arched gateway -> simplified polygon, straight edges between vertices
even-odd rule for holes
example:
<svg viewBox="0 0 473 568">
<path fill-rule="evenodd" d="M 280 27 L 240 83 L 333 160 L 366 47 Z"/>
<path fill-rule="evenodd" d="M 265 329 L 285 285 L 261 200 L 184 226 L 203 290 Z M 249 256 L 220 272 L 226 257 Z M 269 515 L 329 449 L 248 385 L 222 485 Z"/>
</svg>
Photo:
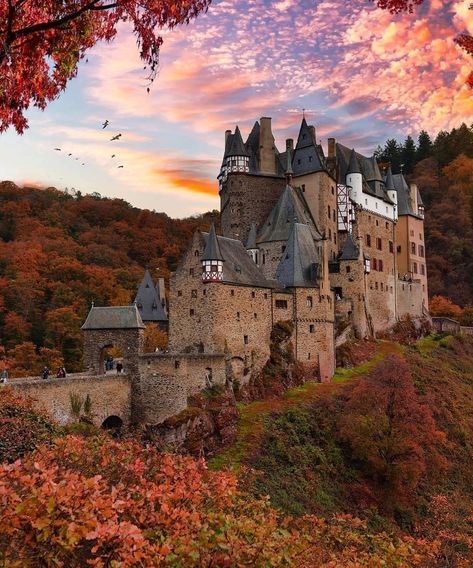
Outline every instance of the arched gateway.
<svg viewBox="0 0 473 568">
<path fill-rule="evenodd" d="M 143 350 L 145 325 L 135 304 L 131 306 L 92 307 L 82 328 L 84 335 L 84 368 L 93 374 L 100 375 L 104 373 L 104 353 L 107 348 L 113 346 L 119 349 L 123 356 L 123 372 L 132 376 L 138 374 L 138 359 Z"/>
</svg>

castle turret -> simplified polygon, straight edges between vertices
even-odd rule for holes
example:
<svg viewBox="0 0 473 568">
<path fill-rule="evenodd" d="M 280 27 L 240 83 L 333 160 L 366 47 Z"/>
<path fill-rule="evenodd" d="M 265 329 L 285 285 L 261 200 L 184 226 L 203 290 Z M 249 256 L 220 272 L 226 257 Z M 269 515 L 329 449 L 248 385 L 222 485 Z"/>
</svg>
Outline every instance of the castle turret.
<svg viewBox="0 0 473 568">
<path fill-rule="evenodd" d="M 350 155 L 350 159 L 346 174 L 346 185 L 351 187 L 350 196 L 352 200 L 358 203 L 361 203 L 362 195 L 362 175 L 360 166 L 354 149 L 353 148 Z"/>
<path fill-rule="evenodd" d="M 204 283 L 211 282 L 219 282 L 223 281 L 223 264 L 224 260 L 221 253 L 215 229 L 215 225 L 212 223 L 208 236 L 204 252 L 201 258 L 203 271 L 202 278 Z"/>
<path fill-rule="evenodd" d="M 258 252 L 259 250 L 256 243 L 257 231 L 256 224 L 252 223 L 246 244 L 246 249 L 249 255 L 256 264 L 258 264 Z"/>
<path fill-rule="evenodd" d="M 391 166 L 389 166 L 386 177 L 385 182 L 385 188 L 388 196 L 395 205 L 394 215 L 394 219 L 397 219 L 397 204 L 398 198 L 397 191 L 395 187 L 394 179 L 392 173 Z"/>
</svg>

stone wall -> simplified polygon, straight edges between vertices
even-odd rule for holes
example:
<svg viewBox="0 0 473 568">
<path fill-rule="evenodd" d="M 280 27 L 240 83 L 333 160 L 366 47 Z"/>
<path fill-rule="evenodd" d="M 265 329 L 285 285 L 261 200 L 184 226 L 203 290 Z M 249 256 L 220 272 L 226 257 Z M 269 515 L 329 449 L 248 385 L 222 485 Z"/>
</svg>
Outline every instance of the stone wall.
<svg viewBox="0 0 473 568">
<path fill-rule="evenodd" d="M 392 326 L 396 320 L 396 265 L 394 223 L 387 218 L 364 210 L 359 210 L 356 214 L 356 235 L 362 245 L 365 253 L 370 256 L 371 271 L 366 276 L 366 302 L 375 332 L 384 330 Z M 383 263 L 382 270 L 378 269 L 380 259 Z M 377 239 L 381 239 L 381 250 L 379 250 Z M 371 245 L 368 241 L 367 235 L 371 236 Z"/>
<path fill-rule="evenodd" d="M 39 407 L 43 407 L 62 425 L 78 420 L 72 413 L 70 396 L 72 392 L 79 395 L 83 402 L 88 394 L 92 404 L 91 417 L 94 424 L 99 428 L 108 416 L 118 416 L 126 427 L 131 422 L 131 380 L 129 376 L 121 375 L 110 375 L 102 377 L 93 376 L 76 378 L 52 378 L 47 380 L 37 379 L 12 385 L 37 401 Z"/>
<path fill-rule="evenodd" d="M 421 282 L 412 282 L 397 280 L 397 317 L 399 319 L 408 314 L 414 318 L 423 316 L 423 291 Z"/>
<path fill-rule="evenodd" d="M 221 204 L 221 227 L 223 236 L 238 239 L 245 243 L 252 223 L 256 223 L 258 230 L 262 225 L 277 202 L 285 187 L 285 179 L 274 176 L 255 175 L 240 173 L 230 173 L 220 192 Z"/>
</svg>

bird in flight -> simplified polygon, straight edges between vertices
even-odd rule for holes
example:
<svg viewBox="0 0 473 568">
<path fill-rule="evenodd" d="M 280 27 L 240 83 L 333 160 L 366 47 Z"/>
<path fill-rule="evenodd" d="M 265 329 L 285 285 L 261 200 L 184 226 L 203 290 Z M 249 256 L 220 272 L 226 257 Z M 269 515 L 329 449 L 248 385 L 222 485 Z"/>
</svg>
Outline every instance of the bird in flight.
<svg viewBox="0 0 473 568">
<path fill-rule="evenodd" d="M 107 119 L 103 122 L 102 127 L 102 129 L 104 129 L 108 126 L 109 122 Z"/>
<path fill-rule="evenodd" d="M 112 158 L 116 157 L 116 154 L 112 154 L 111 157 Z"/>
<path fill-rule="evenodd" d="M 124 166 L 123 165 L 119 165 L 118 168 L 124 168 Z"/>
<path fill-rule="evenodd" d="M 111 141 L 118 140 L 119 140 L 122 135 L 120 132 L 119 134 L 118 134 L 114 136 L 110 139 Z"/>
<path fill-rule="evenodd" d="M 72 156 L 72 153 L 68 153 L 68 156 Z"/>
<path fill-rule="evenodd" d="M 54 148 L 55 151 L 61 151 L 61 148 Z"/>
</svg>

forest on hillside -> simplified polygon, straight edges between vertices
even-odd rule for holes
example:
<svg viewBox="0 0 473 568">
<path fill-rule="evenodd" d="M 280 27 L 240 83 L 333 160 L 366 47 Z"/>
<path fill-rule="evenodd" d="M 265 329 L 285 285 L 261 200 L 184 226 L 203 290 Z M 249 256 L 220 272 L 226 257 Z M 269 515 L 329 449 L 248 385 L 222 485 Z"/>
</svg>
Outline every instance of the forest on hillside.
<svg viewBox="0 0 473 568">
<path fill-rule="evenodd" d="M 455 128 L 450 131 L 440 131 L 433 141 L 426 131 L 421 131 L 416 141 L 409 135 L 401 145 L 394 139 L 387 140 L 383 148 L 378 147 L 376 154 L 381 167 L 391 165 L 394 173 L 403 172 L 409 182 L 416 183 L 420 190 L 426 209 L 425 232 L 430 297 L 439 296 L 444 297 L 452 301 L 454 305 L 440 311 L 445 315 L 459 315 L 460 311 L 455 305 L 462 307 L 473 304 L 473 125 L 462 124 L 459 128 Z M 441 297 L 438 303 L 437 298 L 431 308 L 439 304 L 444 308 L 446 303 Z M 465 324 L 473 325 L 468 320 Z"/>
<path fill-rule="evenodd" d="M 207 229 L 218 213 L 214 212 L 183 219 L 172 219 L 163 213 L 139 209 L 120 199 L 103 198 L 99 195 L 71 194 L 54 189 L 20 188 L 11 182 L 2 182 L 0 188 L 0 353 L 14 375 L 38 374 L 44 363 L 55 368 L 64 362 L 68 372 L 81 369 L 82 340 L 80 328 L 93 301 L 97 305 L 122 305 L 131 303 L 146 267 L 155 279 L 159 276 L 168 279 L 196 228 Z M 473 127 L 462 126 L 449 132 L 440 133 L 433 142 L 425 131 L 419 135 L 417 144 L 409 137 L 402 145 L 388 139 L 384 148 L 377 149 L 380 164 L 392 163 L 395 173 L 404 162 L 404 169 L 409 181 L 417 182 L 426 206 L 426 236 L 430 295 L 435 297 L 431 305 L 440 314 L 464 317 L 465 325 L 473 325 L 473 214 Z"/>
</svg>

